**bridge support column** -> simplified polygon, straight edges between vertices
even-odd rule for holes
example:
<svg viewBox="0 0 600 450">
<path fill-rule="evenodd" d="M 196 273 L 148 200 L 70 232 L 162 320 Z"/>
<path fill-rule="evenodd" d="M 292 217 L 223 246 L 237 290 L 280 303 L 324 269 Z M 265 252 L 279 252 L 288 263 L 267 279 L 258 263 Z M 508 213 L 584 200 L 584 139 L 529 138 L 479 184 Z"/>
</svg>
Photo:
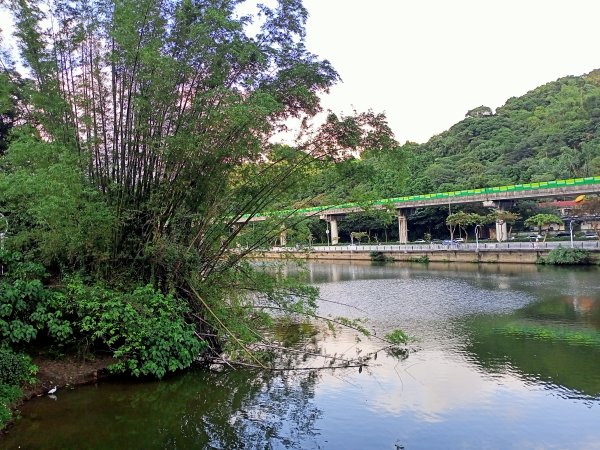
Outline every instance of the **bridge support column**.
<svg viewBox="0 0 600 450">
<path fill-rule="evenodd" d="M 328 242 L 332 245 L 337 245 L 339 241 L 338 223 L 337 225 L 338 219 L 342 219 L 345 215 L 321 215 L 320 218 L 328 223 L 327 226 Z"/>
<path fill-rule="evenodd" d="M 508 230 L 506 226 L 506 222 L 503 220 L 497 220 L 496 223 L 496 240 L 499 242 L 503 242 L 508 240 Z"/>
<path fill-rule="evenodd" d="M 337 245 L 339 241 L 339 236 L 338 232 L 337 219 L 334 215 L 329 218 L 330 232 L 331 244 L 333 245 Z"/>
<path fill-rule="evenodd" d="M 496 233 L 496 238 L 498 242 L 508 241 L 508 237 L 507 224 L 500 214 L 495 223 Z M 514 201 L 485 201 L 483 206 L 494 208 L 499 214 L 514 204 Z"/>
<path fill-rule="evenodd" d="M 398 209 L 397 211 L 399 231 L 399 243 L 404 244 L 408 243 L 408 237 L 407 214 L 407 209 Z"/>
<path fill-rule="evenodd" d="M 287 230 L 285 226 L 286 225 L 282 225 L 280 233 L 280 245 L 281 247 L 285 247 L 287 242 Z"/>
<path fill-rule="evenodd" d="M 507 225 L 505 221 L 503 220 L 497 220 L 495 224 L 496 228 L 496 238 L 498 242 L 502 242 L 508 240 L 507 231 Z"/>
</svg>

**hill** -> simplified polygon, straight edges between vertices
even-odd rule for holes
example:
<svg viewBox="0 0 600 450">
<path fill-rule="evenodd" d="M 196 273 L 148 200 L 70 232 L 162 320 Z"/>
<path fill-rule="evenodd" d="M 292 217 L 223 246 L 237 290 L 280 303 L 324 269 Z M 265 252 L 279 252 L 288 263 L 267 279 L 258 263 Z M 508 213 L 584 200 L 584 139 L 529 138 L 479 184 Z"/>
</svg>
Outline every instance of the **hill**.
<svg viewBox="0 0 600 450">
<path fill-rule="evenodd" d="M 490 108 L 482 106 L 467 112 L 465 119 L 421 145 L 407 143 L 403 147 L 408 157 L 408 170 L 407 193 L 437 192 L 441 191 L 595 175 L 600 174 L 600 69 L 585 75 L 564 77 L 539 87 L 520 97 L 511 98 L 494 112 Z"/>
</svg>

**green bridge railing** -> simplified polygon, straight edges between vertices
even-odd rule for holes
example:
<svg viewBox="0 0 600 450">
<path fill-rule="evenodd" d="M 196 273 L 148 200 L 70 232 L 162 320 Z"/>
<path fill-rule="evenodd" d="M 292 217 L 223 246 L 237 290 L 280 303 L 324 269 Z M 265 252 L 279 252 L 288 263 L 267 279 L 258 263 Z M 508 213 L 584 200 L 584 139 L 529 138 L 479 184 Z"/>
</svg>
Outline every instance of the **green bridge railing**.
<svg viewBox="0 0 600 450">
<path fill-rule="evenodd" d="M 274 211 L 258 214 L 254 217 L 273 217 L 293 215 L 303 215 L 316 214 L 320 212 L 335 209 L 358 208 L 366 208 L 376 206 L 384 206 L 392 204 L 396 204 L 409 203 L 418 201 L 464 197 L 486 194 L 492 194 L 506 192 L 514 192 L 533 191 L 544 189 L 600 184 L 600 176 L 578 178 L 511 185 L 495 187 L 481 188 L 429 194 L 424 194 L 389 198 L 366 202 L 353 202 L 336 205 L 319 206 L 299 209 L 291 209 Z M 247 219 L 251 216 L 248 214 L 241 216 L 241 219 Z"/>
</svg>

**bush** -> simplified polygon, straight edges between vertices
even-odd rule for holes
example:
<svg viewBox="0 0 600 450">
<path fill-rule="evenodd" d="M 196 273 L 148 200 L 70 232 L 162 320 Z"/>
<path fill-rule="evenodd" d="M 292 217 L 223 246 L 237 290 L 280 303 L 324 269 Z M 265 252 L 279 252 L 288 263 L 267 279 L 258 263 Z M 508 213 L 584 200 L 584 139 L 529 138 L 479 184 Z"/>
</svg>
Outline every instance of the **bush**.
<svg viewBox="0 0 600 450">
<path fill-rule="evenodd" d="M 2 346 L 4 347 L 0 347 L 0 384 L 15 385 L 19 385 L 23 382 L 32 382 L 35 371 L 35 367 L 28 356 L 22 354 L 16 353 L 8 347 Z"/>
<path fill-rule="evenodd" d="M 1 430 L 11 417 L 10 405 L 21 397 L 22 393 L 20 386 L 23 382 L 34 382 L 33 377 L 36 371 L 36 367 L 32 363 L 30 358 L 22 354 L 16 353 L 6 346 L 0 347 L 0 428 Z"/>
<path fill-rule="evenodd" d="M 78 279 L 73 279 L 67 286 L 65 301 L 70 303 L 75 310 L 78 331 L 95 341 L 107 346 L 117 360 L 112 369 L 118 372 L 130 373 L 135 376 L 150 375 L 161 379 L 166 373 L 189 367 L 207 344 L 196 336 L 194 326 L 185 322 L 184 318 L 188 311 L 184 302 L 171 295 L 165 295 L 149 286 L 137 288 L 131 293 L 124 293 L 109 289 L 99 283 L 88 288 Z"/>
<path fill-rule="evenodd" d="M 47 330 L 47 335 L 58 343 L 64 343 L 72 334 L 72 329 L 68 320 L 64 318 L 61 309 L 61 305 L 57 303 L 56 293 L 44 286 L 43 281 L 46 276 L 46 272 L 43 266 L 36 263 L 24 260 L 19 252 L 11 253 L 4 251 L 0 251 L 0 263 L 4 268 L 5 274 L 0 280 L 0 336 L 4 342 L 14 344 L 21 344 L 33 341 L 41 330 Z"/>
<path fill-rule="evenodd" d="M 22 393 L 21 389 L 17 386 L 1 384 L 0 382 L 0 430 L 4 428 L 4 427 L 12 417 L 10 406 L 13 402 L 17 400 L 21 397 Z"/>
<path fill-rule="evenodd" d="M 85 285 L 80 278 L 71 278 L 63 291 L 49 289 L 43 283 L 46 273 L 44 267 L 38 264 L 25 261 L 19 253 L 0 252 L 0 261 L 7 271 L 0 281 L 0 338 L 11 345 L 20 345 L 45 339 L 46 343 L 54 346 L 95 345 L 109 348 L 118 362 L 112 368 L 117 371 L 130 373 L 136 376 L 149 375 L 161 378 L 168 372 L 189 367 L 206 344 L 196 336 L 194 326 L 184 322 L 188 310 L 185 302 L 170 295 L 166 295 L 154 290 L 152 286 L 139 287 L 129 292 L 116 291 L 98 283 L 90 287 Z"/>
<path fill-rule="evenodd" d="M 390 262 L 394 260 L 386 255 L 382 252 L 374 251 L 370 253 L 370 255 L 371 261 L 376 262 Z"/>
<path fill-rule="evenodd" d="M 385 338 L 391 343 L 397 345 L 401 344 L 405 344 L 407 343 L 409 339 L 405 332 L 399 329 L 396 329 L 391 332 L 385 335 Z"/>
<path fill-rule="evenodd" d="M 6 215 L 11 225 L 11 235 L 6 244 L 9 248 L 33 255 L 37 260 L 49 265 L 77 268 L 100 266 L 108 260 L 111 233 L 114 228 L 114 217 L 111 209 L 106 205 L 97 189 L 90 186 L 82 175 L 77 154 L 57 142 L 52 143 L 31 137 L 27 130 L 23 129 L 15 138 L 2 160 L 3 168 L 0 172 L 0 211 Z"/>
<path fill-rule="evenodd" d="M 590 260 L 590 255 L 588 251 L 583 249 L 564 248 L 561 246 L 552 250 L 544 260 L 541 263 L 553 265 L 577 265 L 588 264 Z"/>
</svg>

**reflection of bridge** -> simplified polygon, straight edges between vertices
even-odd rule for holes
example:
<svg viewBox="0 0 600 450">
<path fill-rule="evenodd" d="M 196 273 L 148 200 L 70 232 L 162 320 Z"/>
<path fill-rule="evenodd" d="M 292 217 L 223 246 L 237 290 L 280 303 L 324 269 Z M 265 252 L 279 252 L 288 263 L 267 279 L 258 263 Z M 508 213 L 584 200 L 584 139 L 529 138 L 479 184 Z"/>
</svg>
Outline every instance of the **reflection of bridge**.
<svg viewBox="0 0 600 450">
<path fill-rule="evenodd" d="M 486 206 L 496 208 L 501 210 L 510 206 L 515 200 L 530 198 L 571 197 L 581 194 L 600 193 L 600 176 L 580 178 L 485 188 L 473 189 L 431 194 L 425 194 L 384 199 L 368 202 L 347 203 L 338 205 L 321 206 L 299 209 L 282 210 L 253 215 L 243 215 L 237 223 L 265 220 L 270 217 L 281 218 L 297 215 L 313 216 L 318 215 L 330 224 L 331 243 L 335 245 L 339 240 L 337 221 L 347 214 L 367 211 L 373 209 L 396 209 L 398 218 L 399 230 L 399 242 L 403 244 L 408 243 L 407 215 L 413 209 L 423 207 L 482 202 Z M 506 223 L 498 222 L 496 226 L 498 240 L 503 241 L 507 239 Z"/>
</svg>

